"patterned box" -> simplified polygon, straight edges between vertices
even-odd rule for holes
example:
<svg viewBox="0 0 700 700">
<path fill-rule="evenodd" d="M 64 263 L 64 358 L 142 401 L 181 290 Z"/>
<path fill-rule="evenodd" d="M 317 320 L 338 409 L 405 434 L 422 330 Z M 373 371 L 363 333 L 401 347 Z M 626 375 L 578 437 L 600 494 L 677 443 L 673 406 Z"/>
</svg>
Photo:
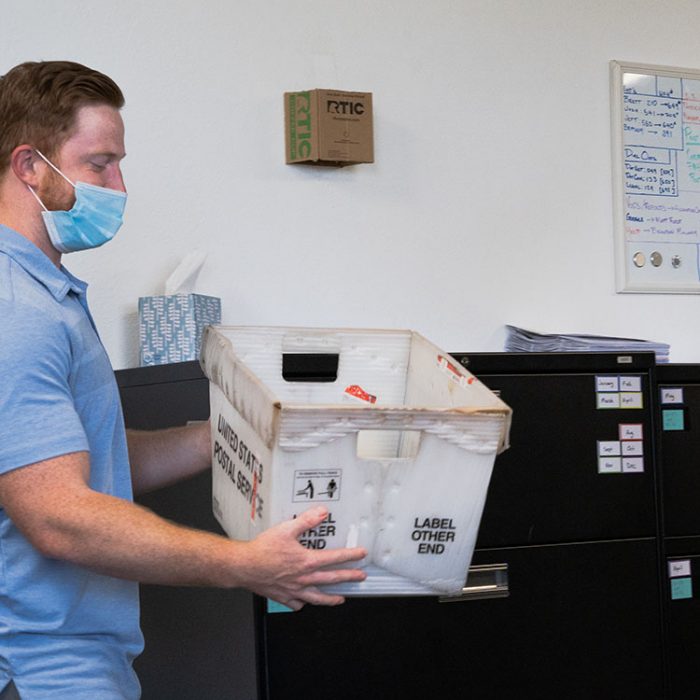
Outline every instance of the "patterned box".
<svg viewBox="0 0 700 700">
<path fill-rule="evenodd" d="M 182 294 L 140 297 L 138 302 L 139 316 L 140 366 L 145 366 L 198 360 L 204 326 L 221 323 L 221 302 L 220 298 L 196 294 Z"/>
</svg>

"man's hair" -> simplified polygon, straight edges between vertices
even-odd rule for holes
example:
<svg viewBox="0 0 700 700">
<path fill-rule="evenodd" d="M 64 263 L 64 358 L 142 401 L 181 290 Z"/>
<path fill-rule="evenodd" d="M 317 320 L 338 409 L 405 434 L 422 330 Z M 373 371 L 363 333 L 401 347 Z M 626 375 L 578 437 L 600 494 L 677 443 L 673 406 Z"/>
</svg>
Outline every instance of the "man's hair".
<svg viewBox="0 0 700 700">
<path fill-rule="evenodd" d="M 0 77 L 0 178 L 4 175 L 10 164 L 11 153 L 17 146 L 27 143 L 37 148 L 50 158 L 54 156 L 71 134 L 74 127 L 77 110 L 87 104 L 105 104 L 120 110 L 124 104 L 124 98 L 120 89 L 112 79 L 97 71 L 77 63 L 64 61 L 24 62 Z"/>
</svg>

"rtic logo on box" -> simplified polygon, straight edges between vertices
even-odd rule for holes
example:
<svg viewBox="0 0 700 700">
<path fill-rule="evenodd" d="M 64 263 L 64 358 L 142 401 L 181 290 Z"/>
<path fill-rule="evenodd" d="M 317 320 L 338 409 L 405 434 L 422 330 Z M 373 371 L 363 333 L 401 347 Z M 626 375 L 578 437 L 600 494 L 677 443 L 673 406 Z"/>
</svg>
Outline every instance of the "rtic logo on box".
<svg viewBox="0 0 700 700">
<path fill-rule="evenodd" d="M 363 115 L 365 112 L 365 105 L 361 102 L 354 102 L 342 100 L 327 100 L 327 112 L 332 114 L 355 115 Z"/>
<path fill-rule="evenodd" d="M 306 158 L 310 157 L 312 151 L 311 132 L 311 111 L 310 94 L 307 90 L 306 92 L 294 93 L 289 96 L 290 134 L 290 155 L 292 160 L 299 158 Z"/>
</svg>

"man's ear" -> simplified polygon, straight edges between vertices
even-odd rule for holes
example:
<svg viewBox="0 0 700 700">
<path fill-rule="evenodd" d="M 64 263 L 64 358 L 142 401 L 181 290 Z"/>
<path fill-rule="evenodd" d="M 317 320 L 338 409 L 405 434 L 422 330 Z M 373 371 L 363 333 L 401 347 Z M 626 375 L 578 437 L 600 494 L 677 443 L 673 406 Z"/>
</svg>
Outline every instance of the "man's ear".
<svg viewBox="0 0 700 700">
<path fill-rule="evenodd" d="M 34 188 L 38 186 L 40 180 L 39 175 L 41 168 L 36 167 L 40 164 L 44 165 L 44 162 L 37 154 L 35 149 L 31 145 L 23 144 L 15 148 L 12 152 L 10 158 L 10 167 L 17 178 L 24 183 Z"/>
</svg>

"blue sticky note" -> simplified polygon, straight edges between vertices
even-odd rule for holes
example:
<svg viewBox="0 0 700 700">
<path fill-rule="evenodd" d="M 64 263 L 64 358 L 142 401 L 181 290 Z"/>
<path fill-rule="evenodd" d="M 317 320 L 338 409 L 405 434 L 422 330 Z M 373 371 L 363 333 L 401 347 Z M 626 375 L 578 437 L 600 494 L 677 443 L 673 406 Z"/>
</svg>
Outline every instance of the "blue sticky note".
<svg viewBox="0 0 700 700">
<path fill-rule="evenodd" d="M 293 612 L 292 609 L 276 601 L 267 598 L 267 613 L 278 613 Z"/>
<path fill-rule="evenodd" d="M 671 579 L 671 598 L 674 600 L 693 598 L 692 589 L 692 579 L 689 577 L 685 577 L 681 578 L 677 578 Z"/>
<path fill-rule="evenodd" d="M 684 421 L 684 413 L 683 409 L 662 409 L 662 415 L 663 431 L 681 431 L 685 430 Z"/>
</svg>

